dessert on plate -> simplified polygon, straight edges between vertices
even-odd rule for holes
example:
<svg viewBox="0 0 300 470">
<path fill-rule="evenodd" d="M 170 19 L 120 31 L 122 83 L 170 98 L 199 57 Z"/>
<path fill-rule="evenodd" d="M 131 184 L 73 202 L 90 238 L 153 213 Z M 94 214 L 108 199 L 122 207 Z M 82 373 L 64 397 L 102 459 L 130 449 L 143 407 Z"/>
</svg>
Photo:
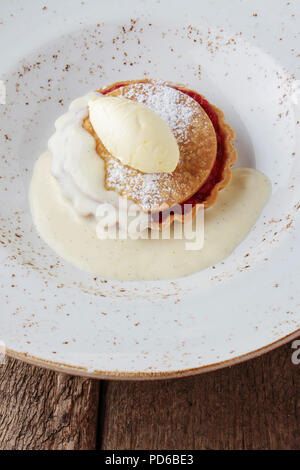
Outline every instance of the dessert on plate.
<svg viewBox="0 0 300 470">
<path fill-rule="evenodd" d="M 125 280 L 134 279 L 163 279 L 187 275 L 213 265 L 227 257 L 245 237 L 257 219 L 269 196 L 270 186 L 266 177 L 253 169 L 231 169 L 238 158 L 233 143 L 236 134 L 226 121 L 223 112 L 198 93 L 182 85 L 157 80 L 143 79 L 118 82 L 77 99 L 71 103 L 68 111 L 55 122 L 55 132 L 49 141 L 48 150 L 36 163 L 30 188 L 30 201 L 33 220 L 40 235 L 55 252 L 81 269 L 97 275 Z M 192 221 L 196 221 L 203 206 L 205 210 L 204 248 L 186 248 L 186 240 L 176 238 L 170 230 L 175 222 L 185 228 Z M 147 217 L 147 223 L 143 228 L 151 237 L 134 237 L 137 228 L 134 224 L 129 237 L 106 239 L 99 237 L 98 228 L 116 228 L 120 234 L 129 229 L 124 207 Z M 105 212 L 105 217 L 100 223 L 99 214 Z M 167 233 L 171 234 L 167 240 L 160 237 Z M 195 239 L 198 236 L 196 224 Z"/>
</svg>

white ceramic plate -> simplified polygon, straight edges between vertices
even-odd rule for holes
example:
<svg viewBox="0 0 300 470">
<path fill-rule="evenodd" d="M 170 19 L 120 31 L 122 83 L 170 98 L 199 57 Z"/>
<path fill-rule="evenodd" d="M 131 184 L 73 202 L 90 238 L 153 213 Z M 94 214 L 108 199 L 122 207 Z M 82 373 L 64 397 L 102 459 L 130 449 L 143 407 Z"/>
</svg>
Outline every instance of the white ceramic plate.
<svg viewBox="0 0 300 470">
<path fill-rule="evenodd" d="M 224 366 L 266 351 L 299 334 L 300 323 L 299 226 L 300 175 L 299 170 L 299 92 L 296 79 L 299 71 L 299 2 L 278 0 L 250 1 L 149 0 L 145 1 L 53 0 L 44 2 L 11 0 L 2 4 L 0 13 L 1 77 L 7 87 L 7 104 L 1 106 L 0 125 L 0 187 L 1 209 L 0 332 L 9 354 L 44 366 L 95 377 L 146 378 L 186 375 Z M 45 149 L 56 119 L 67 107 L 70 101 L 90 90 L 118 80 L 145 76 L 182 82 L 198 90 L 225 111 L 228 121 L 236 130 L 239 165 L 256 167 L 270 178 L 273 189 L 271 198 L 258 222 L 244 242 L 224 262 L 189 277 L 171 281 L 147 282 L 116 282 L 97 278 L 76 269 L 56 256 L 37 235 L 30 216 L 27 193 L 34 162 Z"/>
</svg>

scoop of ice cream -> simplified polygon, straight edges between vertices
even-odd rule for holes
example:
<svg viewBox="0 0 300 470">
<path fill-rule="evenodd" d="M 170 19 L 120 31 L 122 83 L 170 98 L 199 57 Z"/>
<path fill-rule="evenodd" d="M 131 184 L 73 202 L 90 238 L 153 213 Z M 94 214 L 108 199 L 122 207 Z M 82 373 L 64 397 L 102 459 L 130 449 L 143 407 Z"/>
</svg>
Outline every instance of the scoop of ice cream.
<svg viewBox="0 0 300 470">
<path fill-rule="evenodd" d="M 179 161 L 179 148 L 175 137 L 170 129 L 164 120 L 145 105 L 125 98 L 117 97 L 101 97 L 93 99 L 89 103 L 89 117 L 94 130 L 110 154 L 114 157 L 119 159 L 122 163 L 138 170 L 144 173 L 158 173 L 165 172 L 169 173 L 174 171 Z"/>
</svg>

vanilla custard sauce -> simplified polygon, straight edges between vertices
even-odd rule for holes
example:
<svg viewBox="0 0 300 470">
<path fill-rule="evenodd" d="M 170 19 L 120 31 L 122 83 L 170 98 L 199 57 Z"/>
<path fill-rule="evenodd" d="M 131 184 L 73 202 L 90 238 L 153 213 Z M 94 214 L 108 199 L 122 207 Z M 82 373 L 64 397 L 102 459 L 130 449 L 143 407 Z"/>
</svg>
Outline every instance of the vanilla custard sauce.
<svg viewBox="0 0 300 470">
<path fill-rule="evenodd" d="M 232 170 L 232 181 L 226 188 L 220 191 L 217 202 L 210 208 L 205 211 L 204 246 L 200 251 L 186 251 L 186 239 L 155 240 L 151 239 L 101 240 L 97 238 L 94 218 L 79 215 L 73 208 L 72 202 L 64 197 L 58 182 L 51 174 L 51 154 L 47 151 L 36 162 L 30 187 L 30 203 L 34 223 L 40 235 L 51 248 L 60 256 L 82 270 L 110 279 L 129 280 L 153 280 L 174 278 L 188 275 L 204 269 L 219 262 L 227 257 L 247 235 L 257 220 L 270 195 L 271 187 L 269 180 L 258 171 L 248 168 L 237 168 Z"/>
</svg>

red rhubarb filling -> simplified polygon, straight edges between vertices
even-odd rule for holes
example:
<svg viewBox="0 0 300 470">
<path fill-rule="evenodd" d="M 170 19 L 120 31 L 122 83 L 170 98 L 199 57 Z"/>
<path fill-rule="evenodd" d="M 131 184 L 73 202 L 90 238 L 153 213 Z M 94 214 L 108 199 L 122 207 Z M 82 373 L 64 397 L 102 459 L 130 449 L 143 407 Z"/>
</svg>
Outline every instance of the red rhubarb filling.
<svg viewBox="0 0 300 470">
<path fill-rule="evenodd" d="M 223 141 L 219 126 L 219 119 L 217 114 L 214 110 L 210 103 L 199 94 L 191 90 L 167 84 L 166 85 L 171 87 L 186 94 L 196 101 L 204 110 L 210 119 L 216 132 L 217 142 L 217 153 L 214 165 L 206 181 L 198 190 L 195 194 L 181 204 L 190 204 L 195 205 L 206 200 L 215 186 L 222 178 L 222 174 L 224 166 L 224 154 Z M 120 82 L 106 89 L 102 92 L 105 95 L 128 84 Z M 160 222 L 165 218 L 163 212 L 152 214 L 152 217 Z M 136 83 L 140 83 L 138 80 Z"/>
</svg>

